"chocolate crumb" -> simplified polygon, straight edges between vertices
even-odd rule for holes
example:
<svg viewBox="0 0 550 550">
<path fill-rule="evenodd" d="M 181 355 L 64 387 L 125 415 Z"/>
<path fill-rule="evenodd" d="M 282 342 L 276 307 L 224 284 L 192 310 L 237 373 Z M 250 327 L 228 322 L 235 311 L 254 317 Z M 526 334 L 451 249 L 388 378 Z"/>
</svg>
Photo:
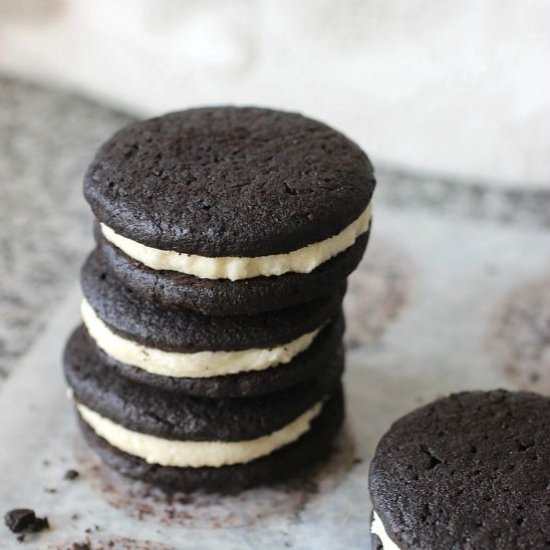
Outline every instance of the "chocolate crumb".
<svg viewBox="0 0 550 550">
<path fill-rule="evenodd" d="M 355 465 L 363 463 L 363 459 L 359 457 L 355 457 L 353 461 L 354 466 Z"/>
<path fill-rule="evenodd" d="M 50 488 L 45 488 L 44 490 L 46 493 L 53 494 L 57 493 L 57 489 L 56 488 L 48 487 Z"/>
<path fill-rule="evenodd" d="M 89 543 L 85 542 L 83 543 L 73 543 L 71 547 L 71 550 L 91 550 L 91 547 Z"/>
<path fill-rule="evenodd" d="M 16 540 L 21 543 L 25 541 L 25 534 L 19 534 L 18 536 L 17 534 Z"/>
<path fill-rule="evenodd" d="M 64 479 L 69 480 L 73 480 L 79 477 L 79 475 L 80 475 L 78 471 L 73 469 L 70 469 L 66 471 L 64 475 Z"/>
<path fill-rule="evenodd" d="M 76 513 L 74 513 L 73 515 L 72 513 L 71 520 L 73 520 L 74 521 L 79 519 L 80 516 Z"/>
<path fill-rule="evenodd" d="M 14 509 L 7 512 L 4 517 L 5 524 L 13 533 L 32 532 L 36 533 L 48 528 L 49 528 L 48 517 L 41 518 L 36 516 L 35 512 L 30 509 Z"/>
</svg>

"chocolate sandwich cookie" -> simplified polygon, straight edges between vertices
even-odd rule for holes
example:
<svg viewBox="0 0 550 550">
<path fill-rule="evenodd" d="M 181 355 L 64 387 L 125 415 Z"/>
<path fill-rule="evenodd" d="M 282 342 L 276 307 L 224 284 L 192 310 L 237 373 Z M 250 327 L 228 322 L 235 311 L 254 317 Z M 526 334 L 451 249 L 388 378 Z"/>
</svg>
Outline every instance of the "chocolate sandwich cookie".
<svg viewBox="0 0 550 550">
<path fill-rule="evenodd" d="M 185 454 L 213 460 L 218 465 L 174 466 L 174 460 L 166 459 L 161 463 L 149 460 L 117 447 L 111 433 L 100 429 L 96 431 L 81 415 L 80 420 L 81 429 L 89 444 L 99 455 L 106 464 L 123 475 L 158 485 L 169 491 L 200 491 L 226 493 L 233 493 L 255 486 L 285 481 L 303 472 L 303 470 L 327 459 L 344 416 L 343 390 L 339 387 L 325 400 L 315 416 L 309 417 L 297 427 L 291 427 L 286 434 L 280 431 L 260 439 L 246 442 L 238 449 L 225 447 L 223 442 L 213 442 L 206 453 L 203 448 L 185 448 Z M 149 451 L 156 458 L 165 456 L 158 449 Z M 277 438 L 281 444 L 277 447 L 274 442 Z M 176 449 L 176 454 L 182 450 Z"/>
<path fill-rule="evenodd" d="M 81 274 L 81 284 L 85 299 L 83 312 L 84 320 L 91 334 L 97 339 L 96 333 L 109 331 L 120 339 L 139 343 L 148 348 L 177 352 L 258 350 L 283 346 L 291 350 L 293 343 L 307 335 L 308 345 L 327 322 L 339 312 L 345 289 L 345 282 L 332 294 L 292 308 L 250 316 L 212 317 L 181 308 L 171 308 L 147 301 L 137 296 L 110 273 L 98 254 L 92 253 L 84 264 Z"/>
<path fill-rule="evenodd" d="M 84 192 L 98 220 L 120 235 L 149 247 L 214 258 L 231 256 L 241 258 L 281 254 L 333 237 L 359 218 L 369 203 L 374 189 L 373 169 L 367 157 L 356 144 L 332 128 L 298 114 L 257 108 L 222 107 L 191 109 L 131 124 L 119 131 L 100 148 L 85 176 Z"/>
<path fill-rule="evenodd" d="M 100 231 L 97 227 L 95 233 L 98 244 L 98 252 L 108 269 L 112 273 L 137 295 L 147 300 L 155 301 L 162 305 L 183 307 L 208 315 L 218 316 L 237 315 L 249 315 L 288 308 L 334 292 L 359 263 L 367 246 L 370 231 L 359 236 L 353 245 L 321 265 L 309 273 L 288 272 L 279 276 L 262 276 L 232 281 L 228 279 L 212 279 L 201 278 L 176 271 L 152 269 L 127 255 L 103 237 Z"/>
<path fill-rule="evenodd" d="M 496 390 L 485 392 L 463 392 L 434 402 L 416 410 L 397 421 L 380 441 L 370 467 L 370 491 L 373 507 L 373 548 L 429 550 L 468 549 L 485 550 L 540 549 L 548 547 L 550 539 L 550 524 L 548 520 L 550 507 L 549 477 L 550 467 L 550 399 L 533 393 Z"/>
<path fill-rule="evenodd" d="M 298 114 L 255 108 L 220 107 L 188 110 L 129 125 L 117 133 L 100 148 L 85 177 L 84 192 L 99 222 L 101 235 L 121 256 L 105 251 L 114 271 L 141 296 L 152 295 L 166 304 L 184 306 L 211 315 L 250 314 L 292 306 L 327 293 L 356 266 L 364 250 L 371 219 L 370 202 L 375 185 L 372 164 L 356 144 L 332 128 Z M 309 276 L 328 262 L 320 274 Z"/>
<path fill-rule="evenodd" d="M 243 371 L 232 374 L 213 376 L 201 376 L 193 377 L 156 374 L 154 369 L 147 369 L 126 364 L 115 359 L 107 354 L 98 347 L 82 325 L 70 337 L 65 352 L 65 360 L 70 363 L 81 364 L 84 370 L 94 370 L 94 364 L 99 363 L 134 381 L 161 389 L 183 394 L 214 398 L 254 396 L 272 393 L 332 373 L 339 377 L 344 368 L 344 356 L 341 340 L 344 327 L 343 317 L 341 316 L 324 327 L 308 349 L 294 357 L 289 363 L 276 365 L 265 369 Z"/>
</svg>

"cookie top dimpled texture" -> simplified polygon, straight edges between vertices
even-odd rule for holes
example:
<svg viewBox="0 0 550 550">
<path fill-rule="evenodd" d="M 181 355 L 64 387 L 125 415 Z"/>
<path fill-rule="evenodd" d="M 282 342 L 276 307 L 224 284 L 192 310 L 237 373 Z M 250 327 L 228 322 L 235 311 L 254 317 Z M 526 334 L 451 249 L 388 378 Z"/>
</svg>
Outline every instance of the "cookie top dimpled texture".
<svg viewBox="0 0 550 550">
<path fill-rule="evenodd" d="M 371 162 L 357 145 L 332 128 L 298 114 L 251 107 L 220 107 L 187 110 L 131 124 L 118 132 L 100 148 L 86 175 L 84 185 L 85 195 L 99 221 L 123 236 L 150 247 L 209 257 L 252 257 L 284 253 L 332 237 L 354 222 L 369 204 L 375 185 Z"/>
<path fill-rule="evenodd" d="M 430 550 L 533 549 L 547 548 L 550 543 L 550 419 L 550 399 L 533 393 L 496 390 L 487 392 L 465 392 L 441 399 L 418 409 L 397 421 L 379 443 L 370 470 L 370 490 L 374 512 L 380 519 L 390 540 L 384 547 L 394 544 L 400 549 Z"/>
</svg>

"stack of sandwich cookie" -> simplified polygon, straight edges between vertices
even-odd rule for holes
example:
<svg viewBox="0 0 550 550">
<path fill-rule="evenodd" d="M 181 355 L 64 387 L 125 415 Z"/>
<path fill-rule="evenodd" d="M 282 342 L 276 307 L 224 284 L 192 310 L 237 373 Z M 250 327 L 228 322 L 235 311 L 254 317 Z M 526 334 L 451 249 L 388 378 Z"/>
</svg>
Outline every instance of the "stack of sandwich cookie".
<svg viewBox="0 0 550 550">
<path fill-rule="evenodd" d="M 96 246 L 82 268 L 82 324 L 67 343 L 64 360 L 66 378 L 72 391 L 83 434 L 107 463 L 124 474 L 173 489 L 231 491 L 282 480 L 326 457 L 344 416 L 341 376 L 344 368 L 342 303 L 348 274 L 357 266 L 367 245 L 371 218 L 370 203 L 375 184 L 372 167 L 366 155 L 350 140 L 325 125 L 296 114 L 253 108 L 223 108 L 193 109 L 133 124 L 118 132 L 100 148 L 85 177 L 84 193 L 97 219 L 95 228 Z"/>
<path fill-rule="evenodd" d="M 431 403 L 416 410 L 397 421 L 379 443 L 370 468 L 370 490 L 373 507 L 372 534 L 372 550 L 444 550 L 453 549 L 500 550 L 549 548 L 550 542 L 550 454 L 550 398 L 532 393 L 496 390 L 459 393 Z"/>
</svg>

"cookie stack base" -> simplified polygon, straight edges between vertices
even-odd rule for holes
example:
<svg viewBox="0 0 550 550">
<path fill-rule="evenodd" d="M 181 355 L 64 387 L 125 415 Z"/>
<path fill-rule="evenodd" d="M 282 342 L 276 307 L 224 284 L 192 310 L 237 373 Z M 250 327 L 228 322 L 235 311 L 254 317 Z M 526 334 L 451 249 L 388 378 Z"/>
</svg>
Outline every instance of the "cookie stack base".
<svg viewBox="0 0 550 550">
<path fill-rule="evenodd" d="M 186 492 L 195 491 L 214 492 L 226 494 L 238 492 L 253 486 L 269 485 L 289 480 L 314 465 L 326 460 L 330 453 L 335 438 L 342 424 L 344 416 L 344 402 L 342 389 L 338 388 L 324 404 L 321 414 L 313 420 L 310 430 L 296 441 L 266 456 L 247 463 L 218 467 L 181 468 L 150 464 L 139 458 L 119 450 L 100 437 L 79 417 L 80 428 L 87 442 L 107 465 L 125 476 L 154 484 L 169 492 L 180 491 Z"/>
</svg>

